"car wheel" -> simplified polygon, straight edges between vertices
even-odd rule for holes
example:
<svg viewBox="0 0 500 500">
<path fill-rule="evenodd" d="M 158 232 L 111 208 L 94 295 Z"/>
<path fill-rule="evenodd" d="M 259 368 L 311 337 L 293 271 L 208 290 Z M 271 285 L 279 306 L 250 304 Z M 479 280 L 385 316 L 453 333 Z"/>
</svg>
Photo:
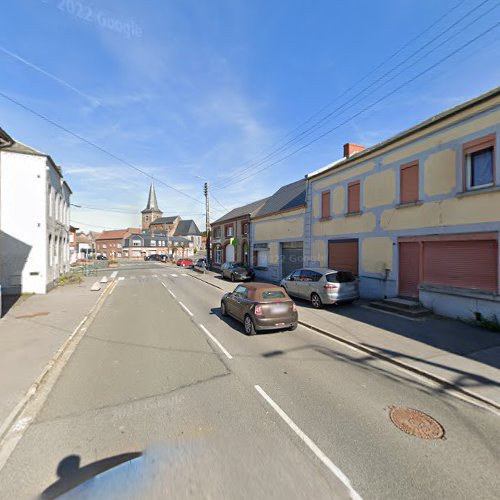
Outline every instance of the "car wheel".
<svg viewBox="0 0 500 500">
<path fill-rule="evenodd" d="M 223 316 L 227 316 L 227 312 L 226 305 L 224 301 L 221 301 L 221 315 Z"/>
<path fill-rule="evenodd" d="M 298 326 L 298 324 L 296 323 L 289 327 L 289 330 L 292 331 L 296 330 Z"/>
<path fill-rule="evenodd" d="M 231 277 L 231 281 L 234 282 L 235 282 L 235 277 L 232 273 Z"/>
<path fill-rule="evenodd" d="M 322 303 L 321 299 L 317 293 L 313 293 L 311 296 L 311 302 L 313 307 L 317 309 L 321 308 L 323 304 Z"/>
<path fill-rule="evenodd" d="M 251 336 L 255 335 L 256 333 L 255 327 L 253 322 L 250 316 L 246 314 L 244 321 L 244 328 L 246 335 Z"/>
</svg>

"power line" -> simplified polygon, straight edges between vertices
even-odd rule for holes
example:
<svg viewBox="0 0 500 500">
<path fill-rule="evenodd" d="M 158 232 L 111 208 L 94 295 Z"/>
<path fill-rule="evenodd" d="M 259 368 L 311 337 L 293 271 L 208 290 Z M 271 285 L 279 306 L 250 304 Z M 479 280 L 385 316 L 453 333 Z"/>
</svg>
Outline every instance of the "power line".
<svg viewBox="0 0 500 500">
<path fill-rule="evenodd" d="M 134 170 L 144 175 L 152 180 L 165 186 L 199 203 L 204 203 L 204 202 L 170 185 L 146 172 L 128 161 L 108 151 L 102 147 L 79 134 L 72 131 L 26 105 L 0 91 L 0 96 L 49 123 L 55 127 L 63 131 L 89 145 Z"/>
<path fill-rule="evenodd" d="M 407 80 L 392 90 L 362 109 L 339 124 L 323 133 L 285 156 L 265 166 L 238 180 L 230 182 L 233 185 L 243 181 L 283 161 L 316 142 L 367 111 L 400 90 L 449 59 L 462 50 L 495 29 L 500 25 L 500 21 L 498 22 L 471 39 L 456 49 L 428 67 L 413 77 Z"/>
<path fill-rule="evenodd" d="M 438 24 L 443 19 L 448 16 L 467 0 L 461 0 L 425 29 L 406 43 L 385 60 L 369 71 L 340 94 L 320 109 L 308 117 L 305 121 L 301 123 L 281 138 L 270 145 L 263 150 L 253 160 L 249 160 L 243 163 L 243 166 L 251 164 L 258 159 L 260 155 L 268 151 L 274 147 L 307 124 L 314 118 L 319 115 L 351 90 L 386 64 L 414 42 Z M 252 165 L 250 167 L 243 169 L 240 174 L 252 168 Z"/>
<path fill-rule="evenodd" d="M 363 89 L 308 128 L 295 136 L 282 146 L 274 151 L 258 162 L 243 170 L 234 176 L 231 182 L 223 181 L 216 189 L 221 189 L 234 183 L 234 177 L 240 177 L 245 171 L 265 164 L 267 160 L 290 148 L 295 143 L 309 136 L 338 111 L 354 100 L 393 72 L 435 41 L 440 38 L 465 19 L 469 17 L 472 13 L 490 1 L 491 0 L 484 0 L 477 5 L 462 16 L 443 31 L 438 34 L 385 73 Z M 367 97 L 373 94 L 383 86 L 394 80 L 409 68 L 406 68 L 401 71 L 371 92 L 357 100 L 351 105 L 347 107 L 344 111 L 353 107 Z M 463 28 L 467 27 L 476 22 L 498 6 L 496 3 L 492 8 L 478 16 Z M 461 32 L 457 32 L 415 62 L 418 62 L 437 48 L 443 45 Z M 245 176 L 244 179 L 251 177 Z"/>
<path fill-rule="evenodd" d="M 115 208 L 101 207 L 90 206 L 77 204 L 71 204 L 74 208 L 87 209 L 105 212 L 109 212 L 118 213 L 138 215 L 139 211 L 125 210 Z M 178 212 L 177 211 L 176 215 L 185 215 L 198 216 L 205 215 L 204 213 Z"/>
</svg>

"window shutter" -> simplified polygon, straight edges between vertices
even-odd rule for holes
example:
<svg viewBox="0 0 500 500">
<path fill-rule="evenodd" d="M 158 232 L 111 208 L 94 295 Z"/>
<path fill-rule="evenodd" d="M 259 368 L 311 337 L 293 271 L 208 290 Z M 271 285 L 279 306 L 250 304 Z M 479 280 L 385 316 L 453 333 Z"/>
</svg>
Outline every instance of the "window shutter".
<svg viewBox="0 0 500 500">
<path fill-rule="evenodd" d="M 360 181 L 356 181 L 348 185 L 348 212 L 351 213 L 360 211 Z"/>
<path fill-rule="evenodd" d="M 330 217 L 331 213 L 330 204 L 330 191 L 326 191 L 322 193 L 321 198 L 321 216 L 322 218 L 326 218 Z"/>
<path fill-rule="evenodd" d="M 400 172 L 400 203 L 410 203 L 418 201 L 419 197 L 419 166 L 418 161 L 402 166 Z"/>
</svg>

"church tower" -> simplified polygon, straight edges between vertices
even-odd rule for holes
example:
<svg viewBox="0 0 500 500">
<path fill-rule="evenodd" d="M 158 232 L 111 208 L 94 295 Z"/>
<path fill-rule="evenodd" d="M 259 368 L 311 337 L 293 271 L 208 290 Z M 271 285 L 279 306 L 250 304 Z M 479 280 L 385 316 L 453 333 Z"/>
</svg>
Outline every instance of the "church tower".
<svg viewBox="0 0 500 500">
<path fill-rule="evenodd" d="M 150 226 L 151 222 L 163 215 L 163 212 L 159 209 L 158 205 L 155 191 L 153 183 L 151 183 L 147 205 L 145 209 L 141 211 L 142 217 L 142 230 L 148 230 Z"/>
</svg>

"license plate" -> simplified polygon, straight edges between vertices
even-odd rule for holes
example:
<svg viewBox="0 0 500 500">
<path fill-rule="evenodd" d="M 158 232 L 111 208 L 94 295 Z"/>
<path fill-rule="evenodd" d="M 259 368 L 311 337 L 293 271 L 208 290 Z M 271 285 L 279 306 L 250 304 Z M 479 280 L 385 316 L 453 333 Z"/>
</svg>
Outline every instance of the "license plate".
<svg viewBox="0 0 500 500">
<path fill-rule="evenodd" d="M 276 304 L 272 306 L 272 312 L 277 314 L 281 314 L 287 312 L 289 308 L 290 307 L 286 304 Z"/>
<path fill-rule="evenodd" d="M 285 326 L 285 323 L 277 323 L 274 325 L 280 327 Z"/>
</svg>

